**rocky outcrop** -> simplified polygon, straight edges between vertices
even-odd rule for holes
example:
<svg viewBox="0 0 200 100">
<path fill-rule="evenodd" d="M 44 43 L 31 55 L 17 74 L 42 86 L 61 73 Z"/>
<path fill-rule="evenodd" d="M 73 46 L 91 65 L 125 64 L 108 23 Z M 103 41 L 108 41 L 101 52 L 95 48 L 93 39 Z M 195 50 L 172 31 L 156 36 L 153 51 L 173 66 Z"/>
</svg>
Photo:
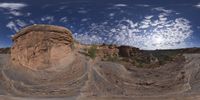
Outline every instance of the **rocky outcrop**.
<svg viewBox="0 0 200 100">
<path fill-rule="evenodd" d="M 139 48 L 136 48 L 128 46 L 121 46 L 117 48 L 119 49 L 119 55 L 123 57 L 129 57 L 134 56 L 132 55 L 139 52 Z"/>
<path fill-rule="evenodd" d="M 52 66 L 58 66 L 65 62 L 64 60 L 68 55 L 69 52 L 71 52 L 71 45 L 73 41 L 72 34 L 69 30 L 63 27 L 56 26 L 50 25 L 34 25 L 23 29 L 20 31 L 12 38 L 14 43 L 11 50 L 11 55 L 12 63 L 16 65 L 24 66 L 34 70 L 48 68 Z"/>
<path fill-rule="evenodd" d="M 104 59 L 107 59 L 109 57 L 113 57 L 118 56 L 119 50 L 118 50 L 116 45 L 106 45 L 104 44 L 98 47 L 98 57 L 100 57 Z"/>
</svg>

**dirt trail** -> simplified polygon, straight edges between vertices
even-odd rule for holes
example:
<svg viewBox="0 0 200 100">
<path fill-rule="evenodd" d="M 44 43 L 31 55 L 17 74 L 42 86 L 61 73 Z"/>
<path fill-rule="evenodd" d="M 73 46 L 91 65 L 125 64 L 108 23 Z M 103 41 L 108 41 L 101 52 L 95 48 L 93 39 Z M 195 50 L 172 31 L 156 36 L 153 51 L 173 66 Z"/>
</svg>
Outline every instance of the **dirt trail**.
<svg viewBox="0 0 200 100">
<path fill-rule="evenodd" d="M 122 65 L 117 63 L 109 62 L 104 62 L 90 59 L 83 55 L 76 53 L 74 55 L 74 60 L 67 64 L 66 67 L 62 67 L 62 70 L 58 69 L 51 70 L 35 71 L 27 69 L 20 67 L 13 66 L 7 63 L 9 60 L 9 55 L 0 55 L 0 71 L 1 69 L 0 78 L 0 95 L 2 100 L 48 100 L 90 100 L 154 100 L 196 100 L 200 99 L 200 54 L 185 54 L 186 61 L 179 61 L 167 64 L 158 68 L 150 69 L 135 68 L 128 70 Z"/>
</svg>

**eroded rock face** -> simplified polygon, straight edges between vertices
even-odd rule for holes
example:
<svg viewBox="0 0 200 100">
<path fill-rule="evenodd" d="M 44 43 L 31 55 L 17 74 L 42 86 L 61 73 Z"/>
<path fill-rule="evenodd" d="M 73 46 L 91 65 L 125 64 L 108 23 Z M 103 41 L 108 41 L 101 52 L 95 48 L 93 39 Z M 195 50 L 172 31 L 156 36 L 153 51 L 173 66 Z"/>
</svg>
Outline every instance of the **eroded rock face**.
<svg viewBox="0 0 200 100">
<path fill-rule="evenodd" d="M 23 29 L 19 32 L 13 37 L 13 41 L 14 43 L 12 47 L 11 52 L 12 63 L 16 65 L 24 66 L 34 70 L 47 68 L 53 66 L 57 66 L 62 65 L 63 61 L 71 51 L 71 45 L 73 41 L 72 35 L 70 31 L 67 29 L 63 27 L 48 25 L 33 25 Z"/>
<path fill-rule="evenodd" d="M 126 46 L 121 46 L 117 48 L 119 49 L 119 55 L 123 57 L 130 57 L 133 55 L 131 54 L 138 53 L 139 52 L 139 48 L 137 48 Z"/>
<path fill-rule="evenodd" d="M 98 54 L 97 55 L 102 58 L 105 58 L 118 56 L 119 50 L 118 50 L 116 45 L 108 45 L 102 44 L 104 45 L 99 46 L 98 50 Z"/>
</svg>

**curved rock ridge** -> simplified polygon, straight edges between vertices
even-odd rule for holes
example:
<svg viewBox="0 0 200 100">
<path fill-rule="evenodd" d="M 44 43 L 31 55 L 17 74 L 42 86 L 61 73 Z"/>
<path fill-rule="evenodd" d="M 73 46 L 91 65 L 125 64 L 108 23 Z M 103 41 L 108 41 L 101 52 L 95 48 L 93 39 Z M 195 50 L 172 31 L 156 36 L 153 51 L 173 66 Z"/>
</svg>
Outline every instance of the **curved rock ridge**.
<svg viewBox="0 0 200 100">
<path fill-rule="evenodd" d="M 15 34 L 12 38 L 13 42 L 14 41 L 21 36 L 26 34 L 32 31 L 38 31 L 53 32 L 60 33 L 64 33 L 69 35 L 69 39 L 72 40 L 71 31 L 68 29 L 64 27 L 52 25 L 38 24 L 37 25 L 33 25 L 26 27 Z"/>
<path fill-rule="evenodd" d="M 11 51 L 11 55 L 13 64 L 17 65 L 21 65 L 35 70 L 40 69 L 49 68 L 52 66 L 62 66 L 65 64 L 65 60 L 68 60 L 68 56 L 71 51 L 71 44 L 73 43 L 73 39 L 72 34 L 69 30 L 63 27 L 51 25 L 33 25 L 23 29 L 13 36 L 13 43 L 14 41 Z"/>
</svg>

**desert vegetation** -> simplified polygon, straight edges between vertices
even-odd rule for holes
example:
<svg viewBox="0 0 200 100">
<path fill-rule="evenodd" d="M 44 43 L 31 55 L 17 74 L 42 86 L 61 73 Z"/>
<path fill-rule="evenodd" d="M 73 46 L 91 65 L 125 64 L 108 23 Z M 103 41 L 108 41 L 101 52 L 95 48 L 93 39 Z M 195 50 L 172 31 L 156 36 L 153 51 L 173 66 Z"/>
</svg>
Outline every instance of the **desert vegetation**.
<svg viewBox="0 0 200 100">
<path fill-rule="evenodd" d="M 94 58 L 96 56 L 100 57 L 102 60 L 103 61 L 109 61 L 118 63 L 123 64 L 127 66 L 127 68 L 131 68 L 129 67 L 134 66 L 140 68 L 154 68 L 159 67 L 168 63 L 177 62 L 175 61 L 180 60 L 184 61 L 184 58 L 181 52 L 176 50 L 160 50 L 152 51 L 144 50 L 140 50 L 137 48 L 125 46 L 119 46 L 119 47 L 112 45 L 107 45 L 109 46 L 102 45 L 104 46 L 98 46 L 98 50 L 96 46 L 91 46 L 88 50 L 88 55 L 92 58 Z"/>
<path fill-rule="evenodd" d="M 92 45 L 89 49 L 88 47 L 87 54 L 88 56 L 93 59 L 96 57 L 97 53 L 97 46 L 96 45 Z"/>
</svg>

